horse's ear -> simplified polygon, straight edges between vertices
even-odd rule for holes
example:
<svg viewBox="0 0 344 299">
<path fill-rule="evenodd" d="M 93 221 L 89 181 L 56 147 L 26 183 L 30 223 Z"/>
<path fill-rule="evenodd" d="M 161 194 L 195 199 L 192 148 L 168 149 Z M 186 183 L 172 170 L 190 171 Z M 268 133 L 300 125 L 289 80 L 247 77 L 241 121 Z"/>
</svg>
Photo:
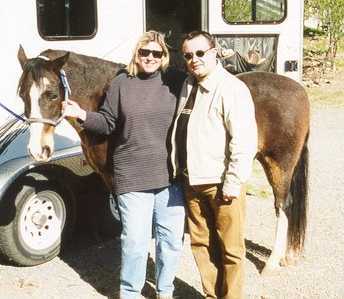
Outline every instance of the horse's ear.
<svg viewBox="0 0 344 299">
<path fill-rule="evenodd" d="M 17 55 L 17 57 L 21 65 L 22 69 L 24 69 L 24 65 L 26 64 L 27 60 L 28 60 L 24 50 L 22 46 L 20 45 L 19 44 L 19 49 Z"/>
<path fill-rule="evenodd" d="M 68 51 L 66 54 L 52 61 L 51 64 L 54 71 L 59 72 L 68 59 L 70 54 Z"/>
</svg>

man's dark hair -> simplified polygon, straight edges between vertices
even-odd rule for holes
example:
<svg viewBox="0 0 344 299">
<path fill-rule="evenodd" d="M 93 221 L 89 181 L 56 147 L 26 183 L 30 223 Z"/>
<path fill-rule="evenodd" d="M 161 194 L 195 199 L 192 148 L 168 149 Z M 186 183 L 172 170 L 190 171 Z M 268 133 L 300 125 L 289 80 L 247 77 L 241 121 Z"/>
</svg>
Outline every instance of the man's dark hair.
<svg viewBox="0 0 344 299">
<path fill-rule="evenodd" d="M 210 47 L 212 47 L 212 48 L 216 46 L 215 38 L 209 33 L 205 31 L 200 31 L 196 30 L 198 31 L 193 31 L 189 33 L 186 34 L 183 38 L 181 44 L 182 47 L 184 43 L 184 42 L 195 38 L 199 36 L 203 36 L 204 37 L 208 40 Z"/>
</svg>

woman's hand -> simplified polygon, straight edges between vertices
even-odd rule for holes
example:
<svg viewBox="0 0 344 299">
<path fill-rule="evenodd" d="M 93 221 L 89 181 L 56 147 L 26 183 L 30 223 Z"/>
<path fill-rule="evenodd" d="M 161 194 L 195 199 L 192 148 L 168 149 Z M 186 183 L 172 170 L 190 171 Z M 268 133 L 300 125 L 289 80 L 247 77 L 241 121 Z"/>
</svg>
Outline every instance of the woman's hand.
<svg viewBox="0 0 344 299">
<path fill-rule="evenodd" d="M 86 111 L 82 109 L 79 105 L 79 104 L 74 101 L 67 99 L 62 104 L 62 111 L 65 116 L 68 117 L 76 118 L 81 120 L 84 121 L 86 120 Z"/>
</svg>

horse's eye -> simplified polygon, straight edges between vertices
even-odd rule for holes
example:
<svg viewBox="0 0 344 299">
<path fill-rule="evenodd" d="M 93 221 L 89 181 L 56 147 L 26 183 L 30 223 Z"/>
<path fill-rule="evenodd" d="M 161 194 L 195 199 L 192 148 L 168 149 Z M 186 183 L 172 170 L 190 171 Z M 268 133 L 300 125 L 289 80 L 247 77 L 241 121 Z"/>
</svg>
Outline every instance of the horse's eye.
<svg viewBox="0 0 344 299">
<path fill-rule="evenodd" d="M 45 94 L 46 97 L 50 100 L 54 100 L 58 98 L 58 94 L 55 92 L 47 91 Z"/>
</svg>

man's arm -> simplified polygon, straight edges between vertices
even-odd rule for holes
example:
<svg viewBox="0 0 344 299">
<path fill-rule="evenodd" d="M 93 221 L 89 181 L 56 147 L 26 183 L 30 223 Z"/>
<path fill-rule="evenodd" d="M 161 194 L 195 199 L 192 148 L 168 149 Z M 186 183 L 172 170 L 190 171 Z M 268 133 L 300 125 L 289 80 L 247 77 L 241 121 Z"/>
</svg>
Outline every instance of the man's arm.
<svg viewBox="0 0 344 299">
<path fill-rule="evenodd" d="M 231 137 L 228 148 L 229 152 L 229 162 L 223 186 L 223 199 L 228 201 L 237 198 L 240 194 L 242 185 L 248 180 L 252 170 L 252 163 L 257 151 L 258 138 L 257 135 L 257 126 L 255 116 L 254 104 L 249 89 L 240 80 L 236 86 L 227 88 L 223 94 L 224 116 L 226 126 Z"/>
</svg>

